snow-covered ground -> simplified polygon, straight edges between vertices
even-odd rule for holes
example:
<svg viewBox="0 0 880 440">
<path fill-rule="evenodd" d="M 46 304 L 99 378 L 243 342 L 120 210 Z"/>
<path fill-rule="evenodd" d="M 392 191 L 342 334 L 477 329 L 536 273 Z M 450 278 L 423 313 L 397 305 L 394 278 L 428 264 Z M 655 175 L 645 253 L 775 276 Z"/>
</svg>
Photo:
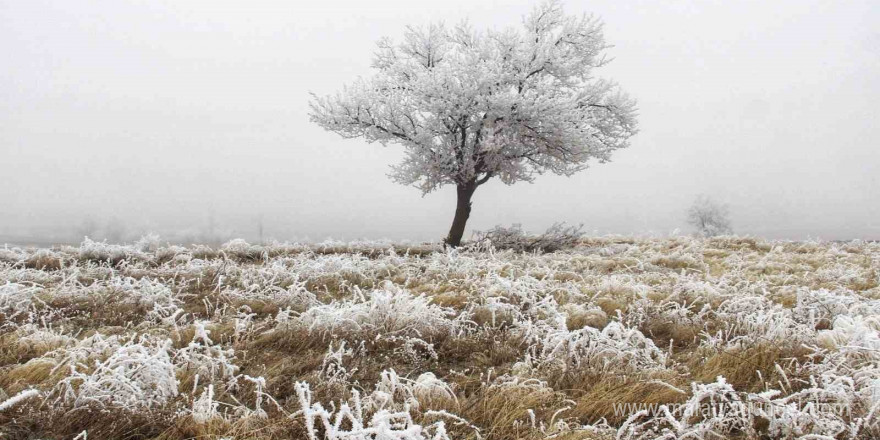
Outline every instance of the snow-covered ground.
<svg viewBox="0 0 880 440">
<path fill-rule="evenodd" d="M 0 431 L 8 438 L 104 438 L 513 439 L 517 438 L 698 439 L 722 438 L 867 439 L 880 437 L 880 243 L 777 242 L 738 237 L 645 239 L 622 237 L 589 238 L 573 249 L 547 254 L 527 254 L 490 250 L 445 250 L 434 244 L 404 246 L 377 242 L 252 245 L 237 239 L 218 248 L 167 246 L 152 236 L 124 246 L 86 240 L 81 246 L 46 249 L 0 248 Z"/>
</svg>

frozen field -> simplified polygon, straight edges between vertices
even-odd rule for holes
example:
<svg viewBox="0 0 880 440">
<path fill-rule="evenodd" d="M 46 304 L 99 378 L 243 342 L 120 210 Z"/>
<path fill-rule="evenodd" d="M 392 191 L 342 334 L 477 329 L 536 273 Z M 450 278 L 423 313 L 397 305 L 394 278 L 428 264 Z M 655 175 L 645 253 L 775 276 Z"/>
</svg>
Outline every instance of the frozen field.
<svg viewBox="0 0 880 440">
<path fill-rule="evenodd" d="M 775 242 L 736 237 L 647 239 L 604 237 L 588 239 L 572 250 L 540 255 L 481 249 L 445 251 L 436 245 L 395 245 L 377 242 L 255 245 L 236 240 L 219 249 L 167 246 L 150 237 L 127 247 L 87 241 L 78 247 L 0 250 L 0 431 L 5 439 L 233 438 L 238 439 L 696 439 L 729 438 L 871 439 L 880 436 L 880 243 Z"/>
</svg>

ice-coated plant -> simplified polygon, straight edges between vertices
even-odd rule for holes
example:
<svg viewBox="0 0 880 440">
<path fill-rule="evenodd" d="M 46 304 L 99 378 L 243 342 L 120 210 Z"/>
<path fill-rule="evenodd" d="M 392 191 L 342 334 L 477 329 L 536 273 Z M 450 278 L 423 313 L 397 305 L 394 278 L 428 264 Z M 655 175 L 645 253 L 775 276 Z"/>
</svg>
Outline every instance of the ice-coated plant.
<svg viewBox="0 0 880 440">
<path fill-rule="evenodd" d="M 373 392 L 366 397 L 367 406 L 376 410 L 394 409 L 399 410 L 408 407 L 419 408 L 419 402 L 414 393 L 412 381 L 400 377 L 395 370 L 391 369 L 382 372 Z"/>
<path fill-rule="evenodd" d="M 89 237 L 85 237 L 78 250 L 78 259 L 87 260 L 115 265 L 125 261 L 143 261 L 150 259 L 150 254 L 141 249 L 142 246 L 134 246 L 115 244 L 104 242 L 93 241 Z"/>
<path fill-rule="evenodd" d="M 441 411 L 419 411 L 419 402 L 413 396 L 413 386 L 400 381 L 396 373 L 386 371 L 368 403 L 363 402 L 358 391 L 352 389 L 352 397 L 348 402 L 332 403 L 330 410 L 318 402 L 314 402 L 309 384 L 304 382 L 298 382 L 295 386 L 301 410 L 292 416 L 303 418 L 309 440 L 450 440 L 443 417 L 458 422 L 463 422 L 460 417 Z M 443 388 L 435 378 L 424 378 L 421 384 L 431 390 L 430 395 L 436 395 L 438 387 Z M 441 419 L 427 425 L 418 424 L 414 420 L 414 415 Z M 378 405 L 377 399 L 382 399 Z"/>
<path fill-rule="evenodd" d="M 210 331 L 207 327 L 210 322 L 200 321 L 193 322 L 194 332 L 193 339 L 184 347 L 176 351 L 173 360 L 176 367 L 186 372 L 198 375 L 201 380 L 211 382 L 217 381 L 228 388 L 234 387 L 238 382 L 238 375 L 239 367 L 234 363 L 235 357 L 235 348 L 227 348 L 220 344 L 215 344 L 209 337 Z"/>
<path fill-rule="evenodd" d="M 171 288 L 159 281 L 151 279 L 145 277 L 138 280 L 127 279 L 123 282 L 128 283 L 125 289 L 130 289 L 130 294 L 134 302 L 149 309 L 146 318 L 159 323 L 177 328 L 178 319 L 183 315 L 182 302 L 174 293 Z"/>
<path fill-rule="evenodd" d="M 859 315 L 852 316 L 846 315 L 835 317 L 831 330 L 819 330 L 818 340 L 833 347 L 844 350 L 857 347 L 870 353 L 880 352 L 880 316 L 874 316 L 866 317 Z"/>
<path fill-rule="evenodd" d="M 747 404 L 739 393 L 722 377 L 718 377 L 716 382 L 707 384 L 693 384 L 691 395 L 684 404 L 671 409 L 665 405 L 658 406 L 657 414 L 650 414 L 648 410 L 639 411 L 631 415 L 619 428 L 616 438 L 620 440 L 683 440 L 687 439 L 706 440 L 725 437 L 735 433 L 752 434 L 752 428 L 749 424 L 750 414 Z"/>
<path fill-rule="evenodd" d="M 311 331 L 327 334 L 359 333 L 403 336 L 407 335 L 424 336 L 452 333 L 459 327 L 452 310 L 431 303 L 431 299 L 423 295 L 414 295 L 406 290 L 387 283 L 381 289 L 371 291 L 357 299 L 341 301 L 310 308 L 298 317 L 299 322 Z"/>
<path fill-rule="evenodd" d="M 229 301 L 248 301 L 268 303 L 301 311 L 319 304 L 315 294 L 306 288 L 306 283 L 297 271 L 302 261 L 297 259 L 288 259 L 286 260 L 273 260 L 261 266 L 244 267 L 239 270 L 229 270 L 234 274 L 236 281 L 234 285 L 226 285 L 221 293 L 222 297 Z"/>
<path fill-rule="evenodd" d="M 381 40 L 374 60 L 375 76 L 357 81 L 335 95 L 314 98 L 311 104 L 311 121 L 346 138 L 363 137 L 369 142 L 402 144 L 406 153 L 404 161 L 393 168 L 392 178 L 397 182 L 418 187 L 425 194 L 447 184 L 457 187 L 457 209 L 446 242 L 453 247 L 460 244 L 470 212 L 472 197 L 477 188 L 495 177 L 507 184 L 533 180 L 538 174 L 549 172 L 567 176 L 586 168 L 590 161 L 606 162 L 615 150 L 629 146 L 628 139 L 636 133 L 635 102 L 620 91 L 614 83 L 596 76 L 596 70 L 608 63 L 601 21 L 593 17 L 565 15 L 560 1 L 540 3 L 518 26 L 499 30 L 476 30 L 465 22 L 450 29 L 441 24 L 407 28 L 401 41 Z"/>
<path fill-rule="evenodd" d="M 263 408 L 263 404 L 265 399 L 269 400 L 279 407 L 278 402 L 265 392 L 266 384 L 266 380 L 263 376 L 253 377 L 244 374 L 244 380 L 254 385 L 254 394 L 255 398 L 253 410 L 247 408 L 247 407 L 242 406 L 238 409 L 243 410 L 243 415 L 264 419 L 268 418 L 268 414 Z"/>
<path fill-rule="evenodd" d="M 203 391 L 199 398 L 195 399 L 192 404 L 191 415 L 193 419 L 196 423 L 206 423 L 223 417 L 219 411 L 219 402 L 214 400 L 214 389 L 213 385 L 208 385 Z"/>
<path fill-rule="evenodd" d="M 69 375 L 58 383 L 56 390 L 59 395 L 58 400 L 76 407 L 95 405 L 104 408 L 111 408 L 132 411 L 148 411 L 161 407 L 178 395 L 178 382 L 174 365 L 171 358 L 171 339 L 154 339 L 143 336 L 135 340 L 131 340 L 121 344 L 106 360 L 96 360 L 93 365 L 71 364 Z"/>
<path fill-rule="evenodd" d="M 355 368 L 350 369 L 346 367 L 346 362 L 352 358 L 357 353 L 353 348 L 346 348 L 346 341 L 340 341 L 336 346 L 331 342 L 323 359 L 320 372 L 320 377 L 330 384 L 344 384 L 348 385 L 351 378 L 357 369 Z M 357 350 L 361 352 L 364 350 Z"/>
<path fill-rule="evenodd" d="M 427 402 L 441 400 L 452 401 L 456 400 L 455 394 L 451 386 L 442 380 L 436 377 L 435 373 L 429 372 L 425 372 L 418 376 L 412 384 L 412 391 L 413 397 L 420 402 Z"/>
<path fill-rule="evenodd" d="M 525 364 L 539 370 L 604 372 L 608 371 L 633 373 L 663 369 L 666 365 L 666 354 L 637 329 L 626 327 L 618 322 L 613 321 L 600 330 L 589 326 L 569 332 L 562 324 L 556 328 L 541 329 L 542 334 L 537 335 L 536 342 L 528 349 Z"/>
<path fill-rule="evenodd" d="M 795 305 L 792 309 L 792 313 L 795 318 L 814 327 L 831 324 L 839 315 L 854 316 L 863 316 L 868 317 L 880 315 L 880 300 L 856 296 L 845 290 L 830 291 L 826 289 L 800 289 L 797 293 Z"/>
<path fill-rule="evenodd" d="M 794 344 L 807 341 L 815 335 L 814 328 L 797 321 L 793 316 L 792 310 L 774 302 L 763 296 L 744 295 L 728 297 L 713 312 L 715 320 L 721 324 L 721 328 L 712 334 L 705 334 L 704 346 L 711 346 L 717 348 L 741 348 L 763 343 L 776 344 Z"/>
<path fill-rule="evenodd" d="M 246 305 L 242 305 L 239 309 L 234 320 L 234 337 L 236 341 L 240 341 L 250 336 L 253 332 L 254 320 L 257 315 L 256 313 L 252 313 L 252 309 Z"/>
<path fill-rule="evenodd" d="M 31 311 L 33 303 L 38 300 L 35 296 L 41 289 L 36 286 L 28 286 L 21 284 L 7 281 L 6 283 L 0 286 L 0 314 L 7 320 L 12 320 Z"/>
<path fill-rule="evenodd" d="M 12 408 L 21 403 L 33 398 L 39 397 L 41 393 L 35 389 L 26 389 L 7 399 L 1 402 L 0 403 L 0 412 L 2 412 Z"/>
<path fill-rule="evenodd" d="M 414 380 L 399 376 L 392 368 L 382 372 L 373 392 L 364 398 L 366 407 L 376 410 L 405 410 L 406 408 L 419 409 L 432 402 L 452 402 L 457 400 L 454 392 L 451 386 L 430 372 L 423 373 Z"/>
<path fill-rule="evenodd" d="M 30 323 L 19 326 L 15 333 L 18 336 L 16 345 L 20 348 L 29 349 L 45 350 L 48 351 L 67 346 L 76 345 L 77 339 L 65 333 L 63 328 L 58 328 L 48 325 L 42 325 Z"/>
<path fill-rule="evenodd" d="M 491 248 L 497 250 L 511 250 L 519 252 L 550 252 L 576 247 L 584 234 L 581 226 L 566 226 L 561 223 L 557 223 L 548 228 L 544 233 L 532 235 L 525 233 L 520 224 L 515 224 L 509 227 L 497 226 L 489 230 L 475 233 L 474 244 L 480 247 Z"/>
<path fill-rule="evenodd" d="M 225 243 L 220 247 L 220 251 L 227 256 L 242 259 L 250 259 L 252 260 L 264 258 L 264 247 L 257 245 L 253 245 L 241 238 L 231 240 Z"/>
</svg>

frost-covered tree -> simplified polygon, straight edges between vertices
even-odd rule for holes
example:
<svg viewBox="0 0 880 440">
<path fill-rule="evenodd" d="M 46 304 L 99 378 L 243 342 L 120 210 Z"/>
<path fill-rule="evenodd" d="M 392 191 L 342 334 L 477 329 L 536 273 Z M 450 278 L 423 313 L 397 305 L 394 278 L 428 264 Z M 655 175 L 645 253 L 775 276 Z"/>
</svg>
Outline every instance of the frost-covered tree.
<svg viewBox="0 0 880 440">
<path fill-rule="evenodd" d="M 636 131 L 635 102 L 608 80 L 595 77 L 595 69 L 608 63 L 601 22 L 592 16 L 565 16 L 559 2 L 549 1 L 534 9 L 518 28 L 478 31 L 466 23 L 448 29 L 440 23 L 421 28 L 407 27 L 402 41 L 380 40 L 373 64 L 376 73 L 368 79 L 360 79 L 334 95 L 314 98 L 311 104 L 311 121 L 346 138 L 364 137 L 368 142 L 403 144 L 406 158 L 394 167 L 390 177 L 397 182 L 418 187 L 424 195 L 446 184 L 457 186 L 457 208 L 446 242 L 453 246 L 459 245 L 471 210 L 471 199 L 477 187 L 496 177 L 506 184 L 533 180 L 536 175 L 547 171 L 567 176 L 586 168 L 589 160 L 608 161 L 613 151 L 628 146 L 628 140 Z"/>
<path fill-rule="evenodd" d="M 709 237 L 720 235 L 729 234 L 733 232 L 729 215 L 729 210 L 727 206 L 719 203 L 704 195 L 700 195 L 695 200 L 687 212 L 687 220 L 690 225 L 696 229 L 699 234 Z"/>
</svg>

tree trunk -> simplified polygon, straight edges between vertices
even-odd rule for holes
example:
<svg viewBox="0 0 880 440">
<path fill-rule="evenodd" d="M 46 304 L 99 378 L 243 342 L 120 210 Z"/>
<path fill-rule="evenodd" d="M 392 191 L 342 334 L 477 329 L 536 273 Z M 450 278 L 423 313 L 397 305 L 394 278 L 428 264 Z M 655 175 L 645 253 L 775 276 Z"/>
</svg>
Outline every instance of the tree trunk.
<svg viewBox="0 0 880 440">
<path fill-rule="evenodd" d="M 455 247 L 459 246 L 464 233 L 466 224 L 470 214 L 471 208 L 471 199 L 476 188 L 476 182 L 466 184 L 457 186 L 457 202 L 455 214 L 451 228 L 445 242 L 448 246 Z"/>
</svg>

